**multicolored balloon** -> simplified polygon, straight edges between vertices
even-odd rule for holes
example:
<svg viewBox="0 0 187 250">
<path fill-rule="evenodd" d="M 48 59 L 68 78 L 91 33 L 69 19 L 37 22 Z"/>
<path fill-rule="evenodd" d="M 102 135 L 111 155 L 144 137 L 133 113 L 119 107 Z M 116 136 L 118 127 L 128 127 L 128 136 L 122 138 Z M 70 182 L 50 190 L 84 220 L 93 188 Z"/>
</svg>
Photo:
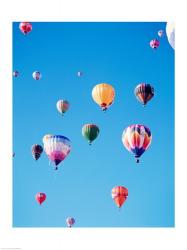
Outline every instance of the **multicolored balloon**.
<svg viewBox="0 0 187 250">
<path fill-rule="evenodd" d="M 70 106 L 68 101 L 66 100 L 59 100 L 56 105 L 58 111 L 63 115 L 69 108 L 69 106 Z"/>
<path fill-rule="evenodd" d="M 102 83 L 95 86 L 92 91 L 92 97 L 95 102 L 101 107 L 103 111 L 106 111 L 111 104 L 113 103 L 115 95 L 115 91 L 113 87 L 109 84 L 105 83 Z"/>
<path fill-rule="evenodd" d="M 97 125 L 93 124 L 85 124 L 82 128 L 82 134 L 86 139 L 86 141 L 87 139 L 89 143 L 91 146 L 91 144 L 97 137 L 100 131 Z"/>
<path fill-rule="evenodd" d="M 68 227 L 72 227 L 75 223 L 75 219 L 73 217 L 69 217 L 66 219 L 66 223 Z"/>
<path fill-rule="evenodd" d="M 19 76 L 19 72 L 17 71 L 13 71 L 13 77 L 18 77 Z"/>
<path fill-rule="evenodd" d="M 32 153 L 34 159 L 37 160 L 39 159 L 43 151 L 43 147 L 41 145 L 35 144 L 34 144 L 31 149 Z"/>
<path fill-rule="evenodd" d="M 31 32 L 32 30 L 32 24 L 29 22 L 22 22 L 19 24 L 19 28 L 21 32 L 25 35 Z"/>
<path fill-rule="evenodd" d="M 118 207 L 120 208 L 124 203 L 127 200 L 128 196 L 128 189 L 122 186 L 117 186 L 113 188 L 111 193 L 112 197 L 112 198 Z"/>
<path fill-rule="evenodd" d="M 157 39 L 154 39 L 150 41 L 150 47 L 154 49 L 157 49 L 159 47 L 160 43 Z"/>
<path fill-rule="evenodd" d="M 158 32 L 158 36 L 161 37 L 164 35 L 164 30 L 159 30 Z"/>
<path fill-rule="evenodd" d="M 46 199 L 46 194 L 41 192 L 38 192 L 35 196 L 36 201 L 41 205 Z"/>
<path fill-rule="evenodd" d="M 32 75 L 35 80 L 40 80 L 42 76 L 40 72 L 39 71 L 35 71 L 35 73 L 34 71 Z"/>
<path fill-rule="evenodd" d="M 166 32 L 169 43 L 174 50 L 175 48 L 175 26 L 174 22 L 167 22 L 166 28 Z"/>
<path fill-rule="evenodd" d="M 145 106 L 149 100 L 150 101 L 153 98 L 154 94 L 154 89 L 150 84 L 142 83 L 137 85 L 134 91 L 134 93 L 139 102 L 143 104 Z"/>
<path fill-rule="evenodd" d="M 147 150 L 151 143 L 152 137 L 150 129 L 143 125 L 137 124 L 136 124 L 128 127 L 124 130 L 122 136 L 122 140 L 123 144 L 127 150 L 133 154 L 134 154 L 137 164 L 139 161 L 139 157 Z"/>
<path fill-rule="evenodd" d="M 43 139 L 44 143 L 44 148 L 45 152 L 50 160 L 50 161 L 54 163 L 56 167 L 55 170 L 58 170 L 57 165 L 61 163 L 67 156 L 70 153 L 71 149 L 70 141 L 67 137 L 60 135 L 46 135 L 48 136 L 44 138 L 46 139 Z"/>
</svg>

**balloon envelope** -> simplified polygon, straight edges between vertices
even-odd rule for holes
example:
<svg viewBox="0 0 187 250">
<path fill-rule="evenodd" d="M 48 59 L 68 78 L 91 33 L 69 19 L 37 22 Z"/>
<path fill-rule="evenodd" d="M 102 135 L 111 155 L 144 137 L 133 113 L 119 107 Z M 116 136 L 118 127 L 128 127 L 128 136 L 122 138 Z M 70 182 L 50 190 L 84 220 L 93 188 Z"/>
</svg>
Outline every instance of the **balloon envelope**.
<svg viewBox="0 0 187 250">
<path fill-rule="evenodd" d="M 82 128 L 82 135 L 87 139 L 90 144 L 96 139 L 98 135 L 100 130 L 99 129 L 97 125 L 93 124 L 85 124 Z"/>
<path fill-rule="evenodd" d="M 35 197 L 36 201 L 41 205 L 46 199 L 46 194 L 41 192 L 38 192 Z"/>
<path fill-rule="evenodd" d="M 32 31 L 32 24 L 28 22 L 22 22 L 19 24 L 19 28 L 21 32 L 25 35 Z"/>
<path fill-rule="evenodd" d="M 122 136 L 122 140 L 123 144 L 127 150 L 133 154 L 134 154 L 135 158 L 137 158 L 137 159 L 147 150 L 151 143 L 152 138 L 151 131 L 146 126 L 138 124 L 136 124 L 128 127 L 124 130 Z"/>
<path fill-rule="evenodd" d="M 158 32 L 158 36 L 161 37 L 164 35 L 164 30 L 159 30 Z"/>
<path fill-rule="evenodd" d="M 13 71 L 13 75 L 14 77 L 18 77 L 19 76 L 19 72 L 17 71 Z"/>
<path fill-rule="evenodd" d="M 159 47 L 160 43 L 157 39 L 154 39 L 150 41 L 150 47 L 154 49 L 157 49 Z"/>
<path fill-rule="evenodd" d="M 167 22 L 166 27 L 166 32 L 169 43 L 174 50 L 175 48 L 175 27 L 174 22 Z"/>
<path fill-rule="evenodd" d="M 150 84 L 142 83 L 137 85 L 134 91 L 134 93 L 138 101 L 142 103 L 144 105 L 146 105 L 148 101 L 149 101 L 153 98 L 154 94 L 154 89 Z"/>
<path fill-rule="evenodd" d="M 101 110 L 105 110 L 113 103 L 115 95 L 115 91 L 113 87 L 109 84 L 105 83 L 102 83 L 95 86 L 92 91 L 92 97 L 95 102 L 103 109 Z"/>
<path fill-rule="evenodd" d="M 83 72 L 79 71 L 77 73 L 78 78 L 79 77 L 83 76 Z"/>
<path fill-rule="evenodd" d="M 128 197 L 128 189 L 122 186 L 117 186 L 113 188 L 111 194 L 114 201 L 119 208 L 122 206 Z"/>
<path fill-rule="evenodd" d="M 43 147 L 41 145 L 35 144 L 34 144 L 31 149 L 32 153 L 34 159 L 37 160 L 39 159 L 43 151 Z"/>
<path fill-rule="evenodd" d="M 47 155 L 51 162 L 53 162 L 56 166 L 67 157 L 71 150 L 71 146 L 70 141 L 67 137 L 60 135 L 47 135 L 49 136 L 45 137 L 44 144 L 44 149 Z"/>
<path fill-rule="evenodd" d="M 75 223 L 75 219 L 73 217 L 69 217 L 66 219 L 66 223 L 68 227 L 72 227 Z"/>
<path fill-rule="evenodd" d="M 34 71 L 32 75 L 35 80 L 40 80 L 42 76 L 40 72 L 39 71 L 35 71 L 35 73 Z"/>
<path fill-rule="evenodd" d="M 59 100 L 56 105 L 58 111 L 62 114 L 64 114 L 69 108 L 69 102 L 66 100 Z"/>
</svg>

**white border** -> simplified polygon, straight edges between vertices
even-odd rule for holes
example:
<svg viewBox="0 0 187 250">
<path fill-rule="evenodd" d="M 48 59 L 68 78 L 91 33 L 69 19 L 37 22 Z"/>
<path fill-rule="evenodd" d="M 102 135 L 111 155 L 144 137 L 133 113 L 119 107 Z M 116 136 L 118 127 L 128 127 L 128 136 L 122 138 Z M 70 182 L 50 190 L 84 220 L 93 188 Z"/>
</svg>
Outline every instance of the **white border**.
<svg viewBox="0 0 187 250">
<path fill-rule="evenodd" d="M 185 236 L 186 232 L 187 218 L 186 186 L 187 180 L 187 163 L 185 159 L 187 144 L 186 131 L 186 118 L 187 114 L 186 93 L 187 78 L 185 74 L 187 70 L 186 60 L 186 44 L 187 44 L 185 23 L 187 23 L 186 16 L 186 6 L 185 1 L 166 1 L 158 0 L 154 2 L 143 0 L 132 1 L 116 0 L 111 2 L 98 0 L 93 1 L 85 0 L 74 1 L 70 0 L 66 1 L 54 0 L 50 2 L 36 0 L 30 1 L 7 1 L 0 5 L 0 109 L 0 248 L 7 247 L 19 247 L 23 249 L 62 249 L 65 247 L 68 249 L 118 249 L 142 249 L 146 250 L 171 249 L 186 249 L 187 243 Z M 11 57 L 12 43 L 11 21 L 26 21 L 24 20 L 33 21 L 175 21 L 177 31 L 176 48 L 177 52 L 176 57 L 176 228 L 172 229 L 148 229 L 137 228 L 113 229 L 74 229 L 72 230 L 47 228 L 43 229 L 12 229 L 12 157 L 12 75 Z"/>
</svg>

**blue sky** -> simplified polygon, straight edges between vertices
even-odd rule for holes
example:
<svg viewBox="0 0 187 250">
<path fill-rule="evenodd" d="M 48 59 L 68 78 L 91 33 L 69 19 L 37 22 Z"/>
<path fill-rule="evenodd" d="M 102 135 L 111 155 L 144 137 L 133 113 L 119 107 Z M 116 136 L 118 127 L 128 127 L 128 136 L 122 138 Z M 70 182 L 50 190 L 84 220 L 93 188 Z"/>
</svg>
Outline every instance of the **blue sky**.
<svg viewBox="0 0 187 250">
<path fill-rule="evenodd" d="M 174 227 L 174 52 L 167 40 L 166 35 L 160 39 L 157 34 L 158 30 L 165 29 L 166 23 L 161 22 L 133 23 L 45 23 L 33 23 L 33 31 L 25 37 L 19 30 L 19 23 L 13 23 L 13 70 L 20 71 L 20 78 L 13 78 L 13 109 L 14 113 L 13 122 L 13 149 L 16 155 L 13 160 L 13 227 L 66 227 L 65 218 L 72 215 L 76 221 L 75 227 Z M 55 171 L 44 152 L 39 160 L 35 162 L 31 154 L 31 145 L 36 144 L 42 144 L 42 137 L 47 133 L 64 135 L 72 141 L 72 151 L 59 167 L 59 171 Z M 128 126 L 135 123 L 143 124 L 150 128 L 153 137 L 151 147 L 140 157 L 140 165 L 136 164 L 133 156 L 123 146 L 121 139 L 122 132 Z M 91 93 L 94 86 L 102 82 L 110 83 L 115 89 L 116 95 L 114 103 L 105 114 L 98 106 L 92 99 Z M 144 109 L 134 96 L 134 88 L 141 82 L 151 83 L 155 89 L 155 96 Z M 119 212 L 111 196 L 111 189 L 117 185 L 123 185 L 129 189 L 129 198 Z M 81 130 L 84 123 L 93 123 L 99 126 L 100 134 L 90 147 L 87 142 L 82 136 Z M 60 99 L 68 99 L 71 107 L 62 119 L 56 108 L 56 102 Z M 45 192 L 48 197 L 41 207 L 35 200 L 36 192 Z M 149 43 L 154 37 L 160 40 L 160 47 L 155 51 L 150 48 Z M 32 77 L 32 73 L 37 70 L 41 72 L 43 78 L 39 81 L 35 81 Z M 84 75 L 80 77 L 76 76 L 77 71 L 83 71 Z"/>
</svg>

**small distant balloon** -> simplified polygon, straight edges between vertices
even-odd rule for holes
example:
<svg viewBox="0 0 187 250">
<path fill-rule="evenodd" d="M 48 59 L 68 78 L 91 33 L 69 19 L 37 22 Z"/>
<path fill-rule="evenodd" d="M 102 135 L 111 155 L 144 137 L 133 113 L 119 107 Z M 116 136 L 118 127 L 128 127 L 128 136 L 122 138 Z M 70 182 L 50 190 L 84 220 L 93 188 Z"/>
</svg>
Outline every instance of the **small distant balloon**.
<svg viewBox="0 0 187 250">
<path fill-rule="evenodd" d="M 19 72 L 17 71 L 13 71 L 13 77 L 18 77 L 19 76 Z"/>
<path fill-rule="evenodd" d="M 83 72 L 79 71 L 77 73 L 78 78 L 79 77 L 83 76 Z"/>
<path fill-rule="evenodd" d="M 43 147 L 41 145 L 35 144 L 34 144 L 31 149 L 32 155 L 35 160 L 38 160 L 40 157 L 43 151 Z"/>
<path fill-rule="evenodd" d="M 32 75 L 35 80 L 40 80 L 42 76 L 40 72 L 39 71 L 35 71 L 35 73 L 34 71 Z"/>
<path fill-rule="evenodd" d="M 38 192 L 35 197 L 36 201 L 41 205 L 46 199 L 46 194 L 41 192 Z"/>
<path fill-rule="evenodd" d="M 158 36 L 161 37 L 163 37 L 164 33 L 164 30 L 159 30 L 158 32 Z"/>
<path fill-rule="evenodd" d="M 154 94 L 154 87 L 149 84 L 145 83 L 142 83 L 137 85 L 134 91 L 135 97 L 136 95 L 137 100 L 145 106 L 147 103 L 148 102 L 153 98 Z"/>
<path fill-rule="evenodd" d="M 32 31 L 32 24 L 29 22 L 22 22 L 19 24 L 19 28 L 21 32 L 25 35 Z"/>
<path fill-rule="evenodd" d="M 69 217 L 66 219 L 66 223 L 68 227 L 72 227 L 75 223 L 75 219 L 73 217 Z"/>
<path fill-rule="evenodd" d="M 69 108 L 69 102 L 66 100 L 59 100 L 56 105 L 58 111 L 63 115 Z"/>
<path fill-rule="evenodd" d="M 154 39 L 150 41 L 150 47 L 154 49 L 157 49 L 159 47 L 160 43 L 157 39 Z"/>
<path fill-rule="evenodd" d="M 111 192 L 111 194 L 112 198 L 118 207 L 120 208 L 124 203 L 127 200 L 128 196 L 128 189 L 125 187 L 121 186 L 117 186 L 113 188 Z"/>
<path fill-rule="evenodd" d="M 173 22 L 167 22 L 166 28 L 166 32 L 169 44 L 170 44 L 173 49 L 175 49 L 175 26 Z"/>
<path fill-rule="evenodd" d="M 15 156 L 15 152 L 14 151 L 12 156 L 14 157 Z"/>
</svg>

